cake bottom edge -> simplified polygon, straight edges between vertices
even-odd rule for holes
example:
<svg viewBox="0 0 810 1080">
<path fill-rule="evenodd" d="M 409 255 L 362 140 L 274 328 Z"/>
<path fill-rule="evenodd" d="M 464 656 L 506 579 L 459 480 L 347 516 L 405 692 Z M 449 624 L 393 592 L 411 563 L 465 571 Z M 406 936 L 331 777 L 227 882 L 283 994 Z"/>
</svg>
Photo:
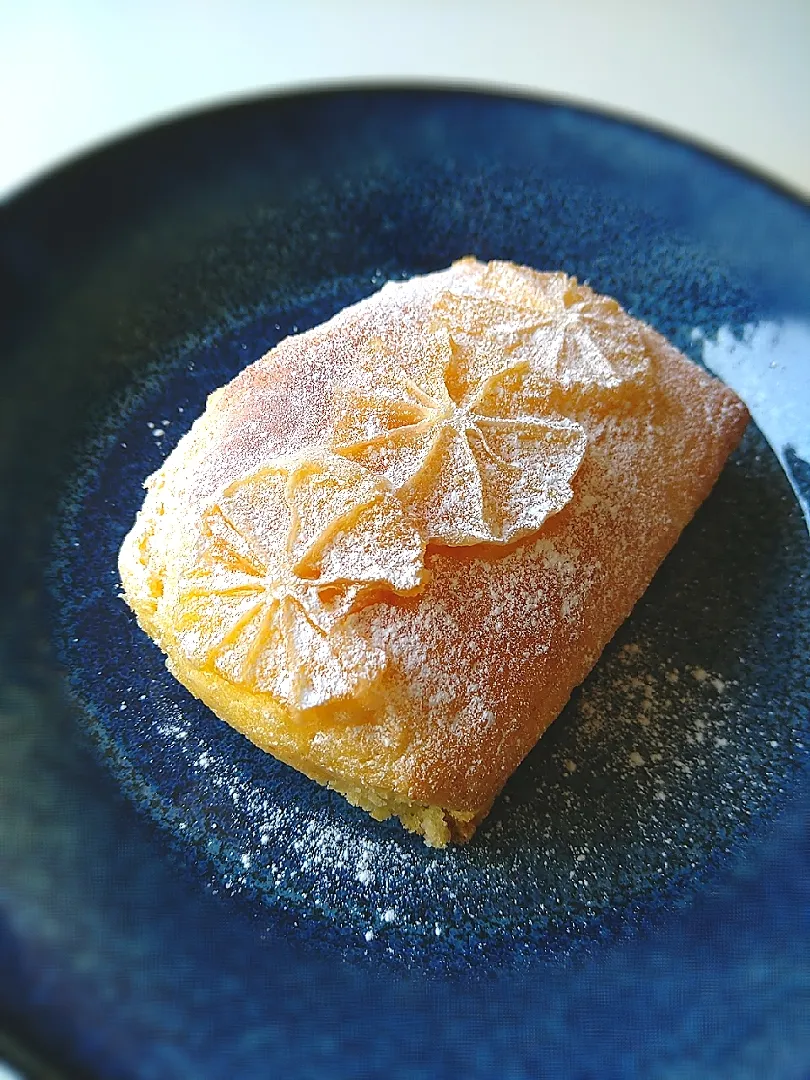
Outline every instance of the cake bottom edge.
<svg viewBox="0 0 810 1080">
<path fill-rule="evenodd" d="M 312 760 L 280 721 L 274 722 L 271 714 L 250 709 L 249 695 L 238 693 L 223 678 L 212 672 L 205 672 L 167 658 L 167 668 L 191 693 L 209 707 L 220 720 L 237 730 L 259 749 L 306 776 L 312 781 L 337 792 L 351 804 L 369 813 L 376 821 L 397 817 L 405 829 L 422 837 L 427 846 L 444 849 L 449 843 L 466 844 L 490 811 L 496 796 L 492 796 L 482 805 L 469 809 L 412 800 L 404 793 L 397 793 L 340 773 Z"/>
</svg>

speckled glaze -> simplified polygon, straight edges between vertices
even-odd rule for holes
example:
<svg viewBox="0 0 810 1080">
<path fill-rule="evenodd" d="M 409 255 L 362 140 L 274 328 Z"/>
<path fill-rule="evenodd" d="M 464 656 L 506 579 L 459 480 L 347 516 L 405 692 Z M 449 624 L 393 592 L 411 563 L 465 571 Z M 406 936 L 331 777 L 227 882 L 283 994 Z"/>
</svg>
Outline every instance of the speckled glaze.
<svg viewBox="0 0 810 1080">
<path fill-rule="evenodd" d="M 797 402 L 810 400 L 810 211 L 784 194 L 700 151 L 625 123 L 557 105 L 463 93 L 354 91 L 262 101 L 190 118 L 104 149 L 0 207 L 0 351 L 5 389 L 0 408 L 0 1018 L 14 1039 L 69 1075 L 136 1078 L 325 1077 L 801 1076 L 810 1061 L 810 829 L 810 547 L 804 510 L 810 497 L 810 422 Z M 740 389 L 757 419 L 713 493 L 584 687 L 522 766 L 471 846 L 434 852 L 392 822 L 380 824 L 252 747 L 177 686 L 117 595 L 116 552 L 142 498 L 141 485 L 202 409 L 206 395 L 287 334 L 310 327 L 390 279 L 438 268 L 467 253 L 568 270 L 617 299 Z"/>
</svg>

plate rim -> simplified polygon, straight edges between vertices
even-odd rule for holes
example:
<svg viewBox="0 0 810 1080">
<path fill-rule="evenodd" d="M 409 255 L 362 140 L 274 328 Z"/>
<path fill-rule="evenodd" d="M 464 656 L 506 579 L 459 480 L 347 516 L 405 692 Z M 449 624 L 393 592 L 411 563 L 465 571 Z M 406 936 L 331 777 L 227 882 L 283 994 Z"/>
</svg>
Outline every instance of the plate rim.
<svg viewBox="0 0 810 1080">
<path fill-rule="evenodd" d="M 124 144 L 140 141 L 173 126 L 203 122 L 208 118 L 242 110 L 290 103 L 372 95 L 419 97 L 435 95 L 448 99 L 452 97 L 565 109 L 587 117 L 637 129 L 669 142 L 690 149 L 766 187 L 810 212 L 810 194 L 738 154 L 679 128 L 634 111 L 567 94 L 536 90 L 516 84 L 460 79 L 414 79 L 393 77 L 389 79 L 350 79 L 291 85 L 257 92 L 236 93 L 157 114 L 112 132 L 56 160 L 0 196 L 0 225 L 6 213 L 12 213 L 17 205 L 37 196 L 41 190 L 59 182 L 72 171 L 90 167 L 100 158 Z"/>
</svg>

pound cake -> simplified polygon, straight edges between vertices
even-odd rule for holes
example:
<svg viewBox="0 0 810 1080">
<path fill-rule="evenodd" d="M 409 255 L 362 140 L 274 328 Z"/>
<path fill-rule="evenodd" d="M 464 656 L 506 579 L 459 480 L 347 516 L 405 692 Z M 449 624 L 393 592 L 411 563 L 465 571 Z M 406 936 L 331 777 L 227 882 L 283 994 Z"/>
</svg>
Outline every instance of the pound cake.
<svg viewBox="0 0 810 1080">
<path fill-rule="evenodd" d="M 147 484 L 147 498 L 119 554 L 124 595 L 142 627 L 166 653 L 169 670 L 214 712 L 262 748 L 381 819 L 394 815 L 434 847 L 470 839 L 505 782 L 583 680 L 712 486 L 749 420 L 746 408 L 733 392 L 687 359 L 654 330 L 567 274 L 467 258 L 440 272 L 391 284 L 308 332 L 286 339 L 209 398 L 205 412 Z"/>
</svg>

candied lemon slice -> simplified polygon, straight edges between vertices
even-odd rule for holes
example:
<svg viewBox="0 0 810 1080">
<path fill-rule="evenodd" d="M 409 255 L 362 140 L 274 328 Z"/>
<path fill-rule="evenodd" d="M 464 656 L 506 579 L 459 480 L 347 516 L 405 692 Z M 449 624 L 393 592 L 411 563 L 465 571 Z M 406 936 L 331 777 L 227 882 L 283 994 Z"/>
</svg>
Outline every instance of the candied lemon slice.
<svg viewBox="0 0 810 1080">
<path fill-rule="evenodd" d="M 408 358 L 408 372 L 403 370 L 397 353 L 379 338 L 371 342 L 357 363 L 357 376 L 352 386 L 341 391 L 337 402 L 333 450 L 388 478 L 401 499 L 428 539 L 450 545 L 470 545 L 484 542 L 507 543 L 539 528 L 550 515 L 559 511 L 572 497 L 570 482 L 581 464 L 587 439 L 576 421 L 553 415 L 540 415 L 525 408 L 520 385 L 529 370 L 528 360 L 507 355 L 497 346 L 471 348 L 458 344 L 443 326 L 428 334 L 422 349 Z"/>
<path fill-rule="evenodd" d="M 502 262 L 491 262 L 467 279 L 469 290 L 445 292 L 436 302 L 435 314 L 459 340 L 490 335 L 498 338 L 513 359 L 523 359 L 529 363 L 530 379 L 568 390 L 584 393 L 616 388 L 629 381 L 639 381 L 649 372 L 650 350 L 645 325 L 628 315 L 614 299 L 599 294 L 562 272 L 544 273 Z"/>
<path fill-rule="evenodd" d="M 406 595 L 419 589 L 425 579 L 424 558 L 425 542 L 384 479 L 370 475 L 358 465 L 333 455 L 317 453 L 302 457 L 279 459 L 231 483 L 198 517 L 184 567 L 175 584 L 173 632 L 185 658 L 249 690 L 270 693 L 293 709 L 302 710 L 353 694 L 376 677 L 385 665 L 385 655 L 357 635 L 353 614 L 366 596 L 379 596 L 381 588 Z"/>
</svg>

